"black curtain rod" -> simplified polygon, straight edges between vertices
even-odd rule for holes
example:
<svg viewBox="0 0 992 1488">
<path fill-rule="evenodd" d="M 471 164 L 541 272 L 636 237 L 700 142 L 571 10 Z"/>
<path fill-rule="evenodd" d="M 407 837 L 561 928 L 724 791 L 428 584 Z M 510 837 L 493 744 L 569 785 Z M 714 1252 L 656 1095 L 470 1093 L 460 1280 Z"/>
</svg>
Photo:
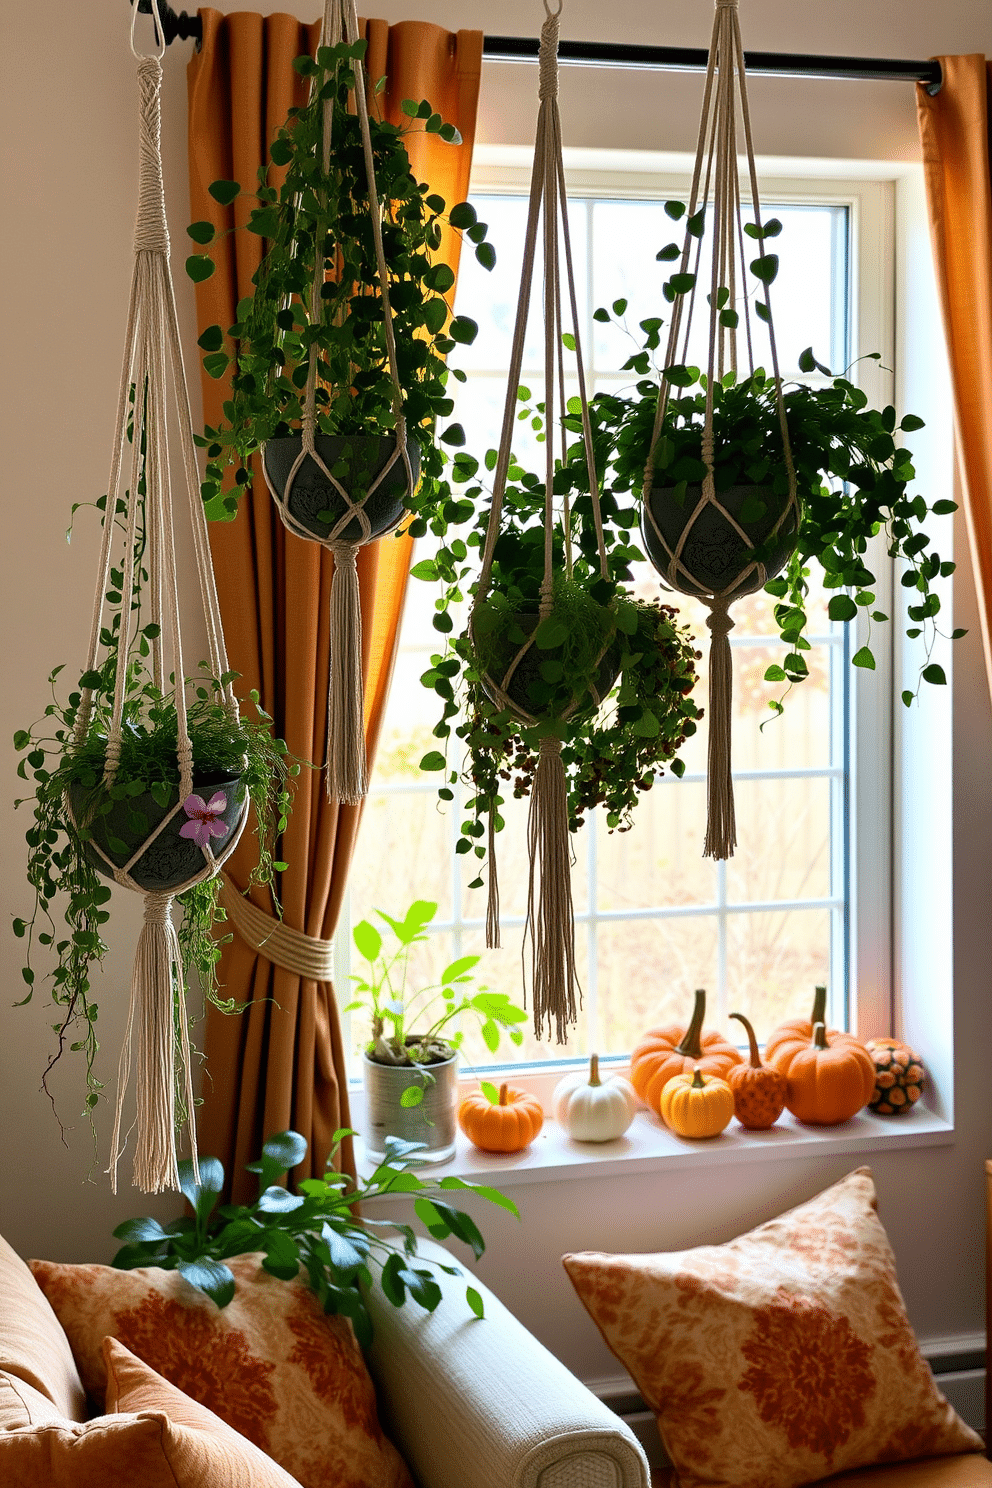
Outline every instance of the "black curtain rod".
<svg viewBox="0 0 992 1488">
<path fill-rule="evenodd" d="M 860 58 L 748 51 L 744 53 L 747 73 L 772 76 L 850 80 L 899 80 L 923 83 L 930 94 L 938 93 L 943 79 L 939 62 L 881 58 Z M 705 71 L 708 56 L 707 49 L 629 44 L 561 41 L 558 60 L 566 64 L 621 68 Z M 484 36 L 483 55 L 487 60 L 508 62 L 537 61 L 539 43 L 535 37 Z M 175 12 L 166 0 L 157 0 L 166 45 L 177 39 L 202 40 L 202 24 L 199 16 Z M 138 0 L 138 11 L 151 14 L 151 0 Z"/>
</svg>

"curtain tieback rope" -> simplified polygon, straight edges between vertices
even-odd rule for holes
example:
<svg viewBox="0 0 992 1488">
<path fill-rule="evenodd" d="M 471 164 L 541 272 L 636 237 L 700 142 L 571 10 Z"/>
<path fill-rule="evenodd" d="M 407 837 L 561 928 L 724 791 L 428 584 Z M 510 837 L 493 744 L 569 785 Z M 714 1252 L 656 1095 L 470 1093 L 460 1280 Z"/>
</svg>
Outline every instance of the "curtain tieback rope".
<svg viewBox="0 0 992 1488">
<path fill-rule="evenodd" d="M 219 901 L 239 935 L 249 946 L 276 966 L 308 980 L 330 982 L 333 975 L 333 941 L 313 937 L 291 927 L 243 897 L 226 874 L 221 874 L 222 882 Z"/>
</svg>

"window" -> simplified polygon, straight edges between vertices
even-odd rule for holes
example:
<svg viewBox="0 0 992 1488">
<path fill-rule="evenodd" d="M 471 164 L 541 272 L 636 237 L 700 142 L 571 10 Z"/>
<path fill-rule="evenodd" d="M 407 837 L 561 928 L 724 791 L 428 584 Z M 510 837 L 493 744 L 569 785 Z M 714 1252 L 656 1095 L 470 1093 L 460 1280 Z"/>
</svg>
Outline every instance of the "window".
<svg viewBox="0 0 992 1488">
<path fill-rule="evenodd" d="M 683 780 L 666 774 L 642 800 L 632 832 L 611 834 L 592 820 L 574 840 L 573 890 L 583 1010 L 566 1050 L 528 1036 L 519 1052 L 504 1043 L 497 1058 L 538 1063 L 598 1051 L 621 1058 L 649 1025 L 684 1018 L 695 986 L 708 988 L 711 1020 L 723 1026 L 731 1009 L 748 1014 L 763 1038 L 821 980 L 831 989 L 830 1018 L 838 1026 L 853 1026 L 859 938 L 871 938 L 872 991 L 887 1000 L 888 844 L 888 686 L 884 635 L 871 638 L 881 666 L 868 685 L 875 691 L 869 727 L 860 711 L 865 682 L 848 664 L 853 637 L 827 620 L 824 606 L 810 612 L 811 676 L 787 700 L 784 718 L 771 718 L 764 672 L 779 653 L 767 595 L 735 605 L 735 765 L 739 843 L 735 857 L 724 865 L 701 859 L 705 812 L 705 724 L 686 752 Z M 432 742 L 435 699 L 417 680 L 441 645 L 431 623 L 433 596 L 429 588 L 412 579 L 393 685 L 350 884 L 350 920 L 370 915 L 374 906 L 399 914 L 415 896 L 439 901 L 438 929 L 416 969 L 429 976 L 457 955 L 484 950 L 485 891 L 466 891 L 465 860 L 454 856 L 459 802 L 440 812 L 434 778 L 416 768 Z M 772 298 L 783 374 L 795 377 L 799 352 L 812 342 L 819 358 L 840 371 L 864 349 L 890 351 L 886 317 L 888 188 L 878 183 L 778 179 L 763 182 L 764 209 L 783 220 L 782 267 Z M 593 322 L 593 309 L 626 297 L 628 325 L 659 311 L 661 273 L 653 255 L 674 233 L 660 202 L 687 189 L 684 175 L 582 169 L 570 172 L 570 215 L 583 343 L 591 392 L 631 381 L 618 369 L 634 346 L 614 327 Z M 479 338 L 457 358 L 467 375 L 455 409 L 476 454 L 497 443 L 520 269 L 527 172 L 505 167 L 478 170 L 473 200 L 490 229 L 500 262 L 491 277 L 464 255 L 457 308 L 481 322 Z M 484 954 L 481 979 L 521 1000 L 520 942 L 526 901 L 525 802 L 507 802 L 507 829 L 497 837 L 504 950 Z M 540 385 L 541 327 L 532 313 L 523 376 L 528 386 Z M 871 798 L 871 842 L 854 841 L 850 801 Z M 676 596 L 677 607 L 699 637 L 706 636 L 703 607 Z M 349 923 L 343 919 L 338 939 L 338 986 L 346 986 Z M 657 596 L 658 578 L 646 564 L 638 585 Z M 888 402 L 892 392 L 867 384 L 878 373 L 870 362 L 865 391 Z M 465 1050 L 479 1064 L 493 1062 L 480 1043 Z M 700 640 L 701 699 L 705 705 L 705 647 Z M 516 451 L 525 460 L 537 451 L 521 438 Z M 862 265 L 874 276 L 866 293 Z"/>
</svg>

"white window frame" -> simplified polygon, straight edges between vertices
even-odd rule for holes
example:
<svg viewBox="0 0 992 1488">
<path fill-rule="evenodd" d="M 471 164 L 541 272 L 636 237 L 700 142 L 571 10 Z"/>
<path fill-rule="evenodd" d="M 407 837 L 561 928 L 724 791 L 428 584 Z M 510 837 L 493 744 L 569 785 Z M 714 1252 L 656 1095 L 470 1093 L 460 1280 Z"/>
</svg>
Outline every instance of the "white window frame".
<svg viewBox="0 0 992 1488">
<path fill-rule="evenodd" d="M 897 673 L 906 669 L 905 644 L 899 638 L 902 598 L 881 542 L 872 565 L 879 577 L 876 602 L 892 620 L 874 630 L 871 642 L 878 666 L 873 674 L 851 669 L 856 722 L 852 735 L 849 823 L 851 883 L 848 953 L 851 968 L 849 1026 L 864 1038 L 888 1027 L 912 1035 L 893 977 L 905 962 L 904 934 L 913 912 L 893 901 L 901 877 L 897 855 L 907 847 L 899 796 L 903 777 L 892 752 L 906 737 L 907 723 L 895 713 Z M 863 363 L 858 380 L 876 406 L 899 401 L 893 375 L 897 334 L 902 352 L 913 343 L 914 324 L 897 314 L 897 272 L 904 281 L 906 260 L 919 250 L 918 222 L 921 192 L 918 167 L 878 162 L 784 160 L 765 158 L 757 161 L 762 194 L 770 200 L 845 205 L 850 212 L 852 359 L 877 350 L 882 361 Z M 584 195 L 664 198 L 685 190 L 692 159 L 658 152 L 566 150 L 566 169 L 570 191 Z M 519 147 L 476 146 L 471 190 L 479 192 L 525 192 L 529 180 L 530 152 Z M 894 1129 L 862 1117 L 870 1126 L 831 1141 L 823 1134 L 789 1133 L 787 1156 L 796 1139 L 812 1143 L 825 1157 L 827 1149 L 867 1151 L 890 1144 Z M 951 1140 L 952 1072 L 944 1068 L 944 1097 L 934 1101 L 934 1114 L 902 1131 L 901 1144 L 928 1145 Z M 566 1059 L 547 1069 L 524 1072 L 509 1064 L 505 1070 L 545 1099 L 570 1062 Z M 540 1155 L 511 1163 L 522 1181 L 534 1181 L 541 1170 L 572 1171 L 572 1161 L 556 1151 L 549 1159 Z M 345 908 L 337 939 L 335 970 L 338 989 L 347 988 L 350 917 Z M 655 1168 L 676 1161 L 661 1133 L 649 1152 L 629 1154 Z M 914 330 L 918 338 L 934 332 L 932 316 Z M 901 374 L 898 392 L 912 394 L 912 380 Z M 949 1012 L 950 982 L 940 1009 Z M 900 309 L 905 310 L 906 282 L 902 283 Z M 456 1158 L 451 1170 L 468 1171 Z M 950 546 L 942 536 L 941 553 Z"/>
</svg>

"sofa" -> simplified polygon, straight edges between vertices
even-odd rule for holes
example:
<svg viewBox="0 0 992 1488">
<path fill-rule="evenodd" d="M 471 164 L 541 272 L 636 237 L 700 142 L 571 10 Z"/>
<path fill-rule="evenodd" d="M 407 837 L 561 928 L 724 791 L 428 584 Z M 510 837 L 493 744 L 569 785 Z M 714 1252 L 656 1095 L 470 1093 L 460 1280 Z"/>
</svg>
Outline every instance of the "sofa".
<svg viewBox="0 0 992 1488">
<path fill-rule="evenodd" d="M 398 1310 L 379 1297 L 373 1303 L 375 1331 L 369 1366 L 376 1386 L 381 1420 L 420 1488 L 668 1488 L 670 1476 L 664 1467 L 652 1469 L 632 1429 L 564 1368 L 478 1280 L 474 1281 L 486 1308 L 483 1322 L 472 1317 L 456 1294 L 430 1315 L 411 1303 Z M 0 1240 L 0 1408 L 4 1384 L 20 1397 L 84 1421 L 88 1408 L 67 1338 L 27 1266 Z M 992 1468 L 983 1456 L 973 1454 L 844 1474 L 831 1482 L 880 1488 L 991 1488 Z M 422 1242 L 421 1253 L 449 1265 L 453 1258 L 434 1242 Z M 0 1440 L 0 1483 L 6 1481 Z M 252 1479 L 242 1478 L 237 1488 L 252 1488 Z M 138 1480 L 126 1479 L 127 1488 L 142 1488 Z M 49 1488 L 40 1478 L 30 1488 Z"/>
</svg>

